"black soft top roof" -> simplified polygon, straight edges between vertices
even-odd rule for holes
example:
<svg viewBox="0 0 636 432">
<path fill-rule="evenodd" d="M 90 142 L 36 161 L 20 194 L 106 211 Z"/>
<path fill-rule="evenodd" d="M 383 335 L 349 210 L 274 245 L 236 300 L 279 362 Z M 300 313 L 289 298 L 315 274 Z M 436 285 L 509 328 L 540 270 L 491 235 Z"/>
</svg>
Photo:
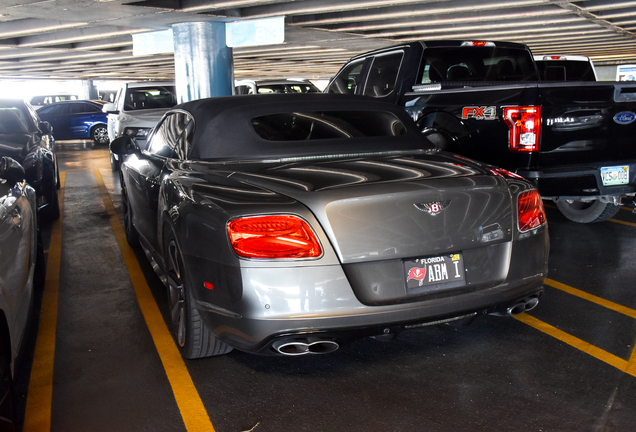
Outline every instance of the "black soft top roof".
<svg viewBox="0 0 636 432">
<path fill-rule="evenodd" d="M 273 158 L 334 154 L 422 149 L 431 147 L 430 143 L 422 137 L 414 123 L 404 110 L 392 104 L 361 96 L 334 94 L 300 94 L 287 94 L 247 95 L 211 98 L 192 101 L 174 107 L 171 111 L 184 110 L 192 114 L 195 120 L 195 130 L 189 157 L 194 160 Z M 251 121 L 255 118 L 274 114 L 320 112 L 332 111 L 373 111 L 391 113 L 405 126 L 405 133 L 397 136 L 382 136 L 329 139 L 306 141 L 278 141 L 264 139 L 255 131 Z"/>
</svg>

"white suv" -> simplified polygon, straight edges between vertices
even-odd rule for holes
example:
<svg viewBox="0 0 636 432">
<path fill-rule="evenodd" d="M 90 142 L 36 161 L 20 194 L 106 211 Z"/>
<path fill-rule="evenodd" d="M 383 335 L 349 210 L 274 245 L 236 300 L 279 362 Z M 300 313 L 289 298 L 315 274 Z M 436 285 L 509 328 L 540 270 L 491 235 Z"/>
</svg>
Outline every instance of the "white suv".
<svg viewBox="0 0 636 432">
<path fill-rule="evenodd" d="M 177 104 L 175 82 L 144 81 L 146 82 L 133 82 L 124 84 L 118 92 L 114 103 L 105 104 L 102 110 L 108 114 L 108 134 L 111 141 L 126 134 L 135 138 L 140 148 L 145 149 L 147 135 L 160 119 L 166 111 Z M 118 169 L 119 163 L 116 155 L 111 154 L 111 165 L 114 171 Z"/>
</svg>

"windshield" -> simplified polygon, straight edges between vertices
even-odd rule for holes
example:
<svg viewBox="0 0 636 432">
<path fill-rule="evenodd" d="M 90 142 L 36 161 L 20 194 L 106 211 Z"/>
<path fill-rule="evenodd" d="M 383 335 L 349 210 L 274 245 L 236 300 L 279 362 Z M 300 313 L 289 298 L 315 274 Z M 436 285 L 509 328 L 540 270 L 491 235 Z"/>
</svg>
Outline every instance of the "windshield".
<svg viewBox="0 0 636 432">
<path fill-rule="evenodd" d="M 177 102 L 175 86 L 149 86 L 147 87 L 128 88 L 126 92 L 124 106 L 126 111 L 163 108 L 167 109 L 175 106 Z"/>
<path fill-rule="evenodd" d="M 594 71 L 589 61 L 553 60 L 541 61 L 536 62 L 541 79 L 548 81 L 596 81 Z"/>
</svg>

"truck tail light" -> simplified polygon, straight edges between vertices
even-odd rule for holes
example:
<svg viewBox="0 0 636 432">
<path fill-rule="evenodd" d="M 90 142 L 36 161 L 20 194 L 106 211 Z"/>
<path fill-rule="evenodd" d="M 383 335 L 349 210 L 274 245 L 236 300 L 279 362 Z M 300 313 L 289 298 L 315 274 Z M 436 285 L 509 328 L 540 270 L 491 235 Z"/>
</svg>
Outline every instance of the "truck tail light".
<svg viewBox="0 0 636 432">
<path fill-rule="evenodd" d="M 312 228 L 301 218 L 291 215 L 265 215 L 235 219 L 229 222 L 227 228 L 232 247 L 239 256 L 249 258 L 279 259 L 284 258 L 314 258 L 322 256 L 322 250 L 319 242 Z"/>
<path fill-rule="evenodd" d="M 518 211 L 518 227 L 521 232 L 527 231 L 531 229 L 536 228 L 542 225 L 546 222 L 546 216 L 541 197 L 537 190 L 532 190 L 521 193 L 518 197 L 517 207 Z"/>
<path fill-rule="evenodd" d="M 526 152 L 539 151 L 540 145 L 541 111 L 540 106 L 524 106 L 522 107 L 504 107 L 503 112 L 504 120 L 509 128 L 509 147 L 511 151 L 520 152 Z"/>
</svg>

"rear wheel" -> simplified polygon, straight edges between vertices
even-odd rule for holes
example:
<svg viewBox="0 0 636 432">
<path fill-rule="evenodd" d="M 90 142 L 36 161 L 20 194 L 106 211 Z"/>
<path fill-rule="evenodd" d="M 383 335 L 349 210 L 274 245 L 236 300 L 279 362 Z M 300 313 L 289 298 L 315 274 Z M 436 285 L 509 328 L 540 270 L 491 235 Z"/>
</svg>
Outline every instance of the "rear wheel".
<svg viewBox="0 0 636 432">
<path fill-rule="evenodd" d="M 218 339 L 203 321 L 199 312 L 191 298 L 186 279 L 184 261 L 179 248 L 172 234 L 170 234 L 166 243 L 165 256 L 167 275 L 168 300 L 171 324 L 175 341 L 183 357 L 192 359 L 225 354 L 233 350 L 232 348 Z"/>
<path fill-rule="evenodd" d="M 91 138 L 95 144 L 100 145 L 104 145 L 109 143 L 109 140 L 107 126 L 104 124 L 100 124 L 93 127 L 91 131 Z"/>
<path fill-rule="evenodd" d="M 40 231 L 38 228 L 37 239 L 37 244 L 36 259 L 34 275 L 34 288 L 39 290 L 43 289 L 45 284 L 46 270 L 46 260 L 44 252 L 42 236 Z"/>
<path fill-rule="evenodd" d="M 114 154 L 111 151 L 110 154 L 110 159 L 111 169 L 114 173 L 115 172 L 120 170 L 120 167 L 119 160 L 115 158 Z"/>
<path fill-rule="evenodd" d="M 595 200 L 587 202 L 576 200 L 557 200 L 556 203 L 557 207 L 566 218 L 577 223 L 592 223 L 605 221 L 611 218 L 620 210 L 620 206 L 609 203 L 602 202 L 599 200 Z"/>
<path fill-rule="evenodd" d="M 51 196 L 49 197 L 49 201 L 47 205 L 42 209 L 41 215 L 43 220 L 48 221 L 52 221 L 57 220 L 60 216 L 59 197 L 58 199 L 57 187 L 51 187 Z"/>
<path fill-rule="evenodd" d="M 6 352 L 6 347 L 9 346 L 8 343 L 0 343 L 0 431 L 14 431 L 18 430 L 17 423 L 17 415 L 16 411 L 13 380 L 9 360 L 10 356 L 10 352 Z"/>
<path fill-rule="evenodd" d="M 123 177 L 120 173 L 120 179 L 122 190 L 122 196 L 124 215 L 124 230 L 127 242 L 130 247 L 134 248 L 138 248 L 140 244 L 139 241 L 139 236 L 137 231 L 132 222 L 132 216 L 133 214 L 129 199 L 127 192 L 126 186 L 123 180 Z"/>
</svg>

